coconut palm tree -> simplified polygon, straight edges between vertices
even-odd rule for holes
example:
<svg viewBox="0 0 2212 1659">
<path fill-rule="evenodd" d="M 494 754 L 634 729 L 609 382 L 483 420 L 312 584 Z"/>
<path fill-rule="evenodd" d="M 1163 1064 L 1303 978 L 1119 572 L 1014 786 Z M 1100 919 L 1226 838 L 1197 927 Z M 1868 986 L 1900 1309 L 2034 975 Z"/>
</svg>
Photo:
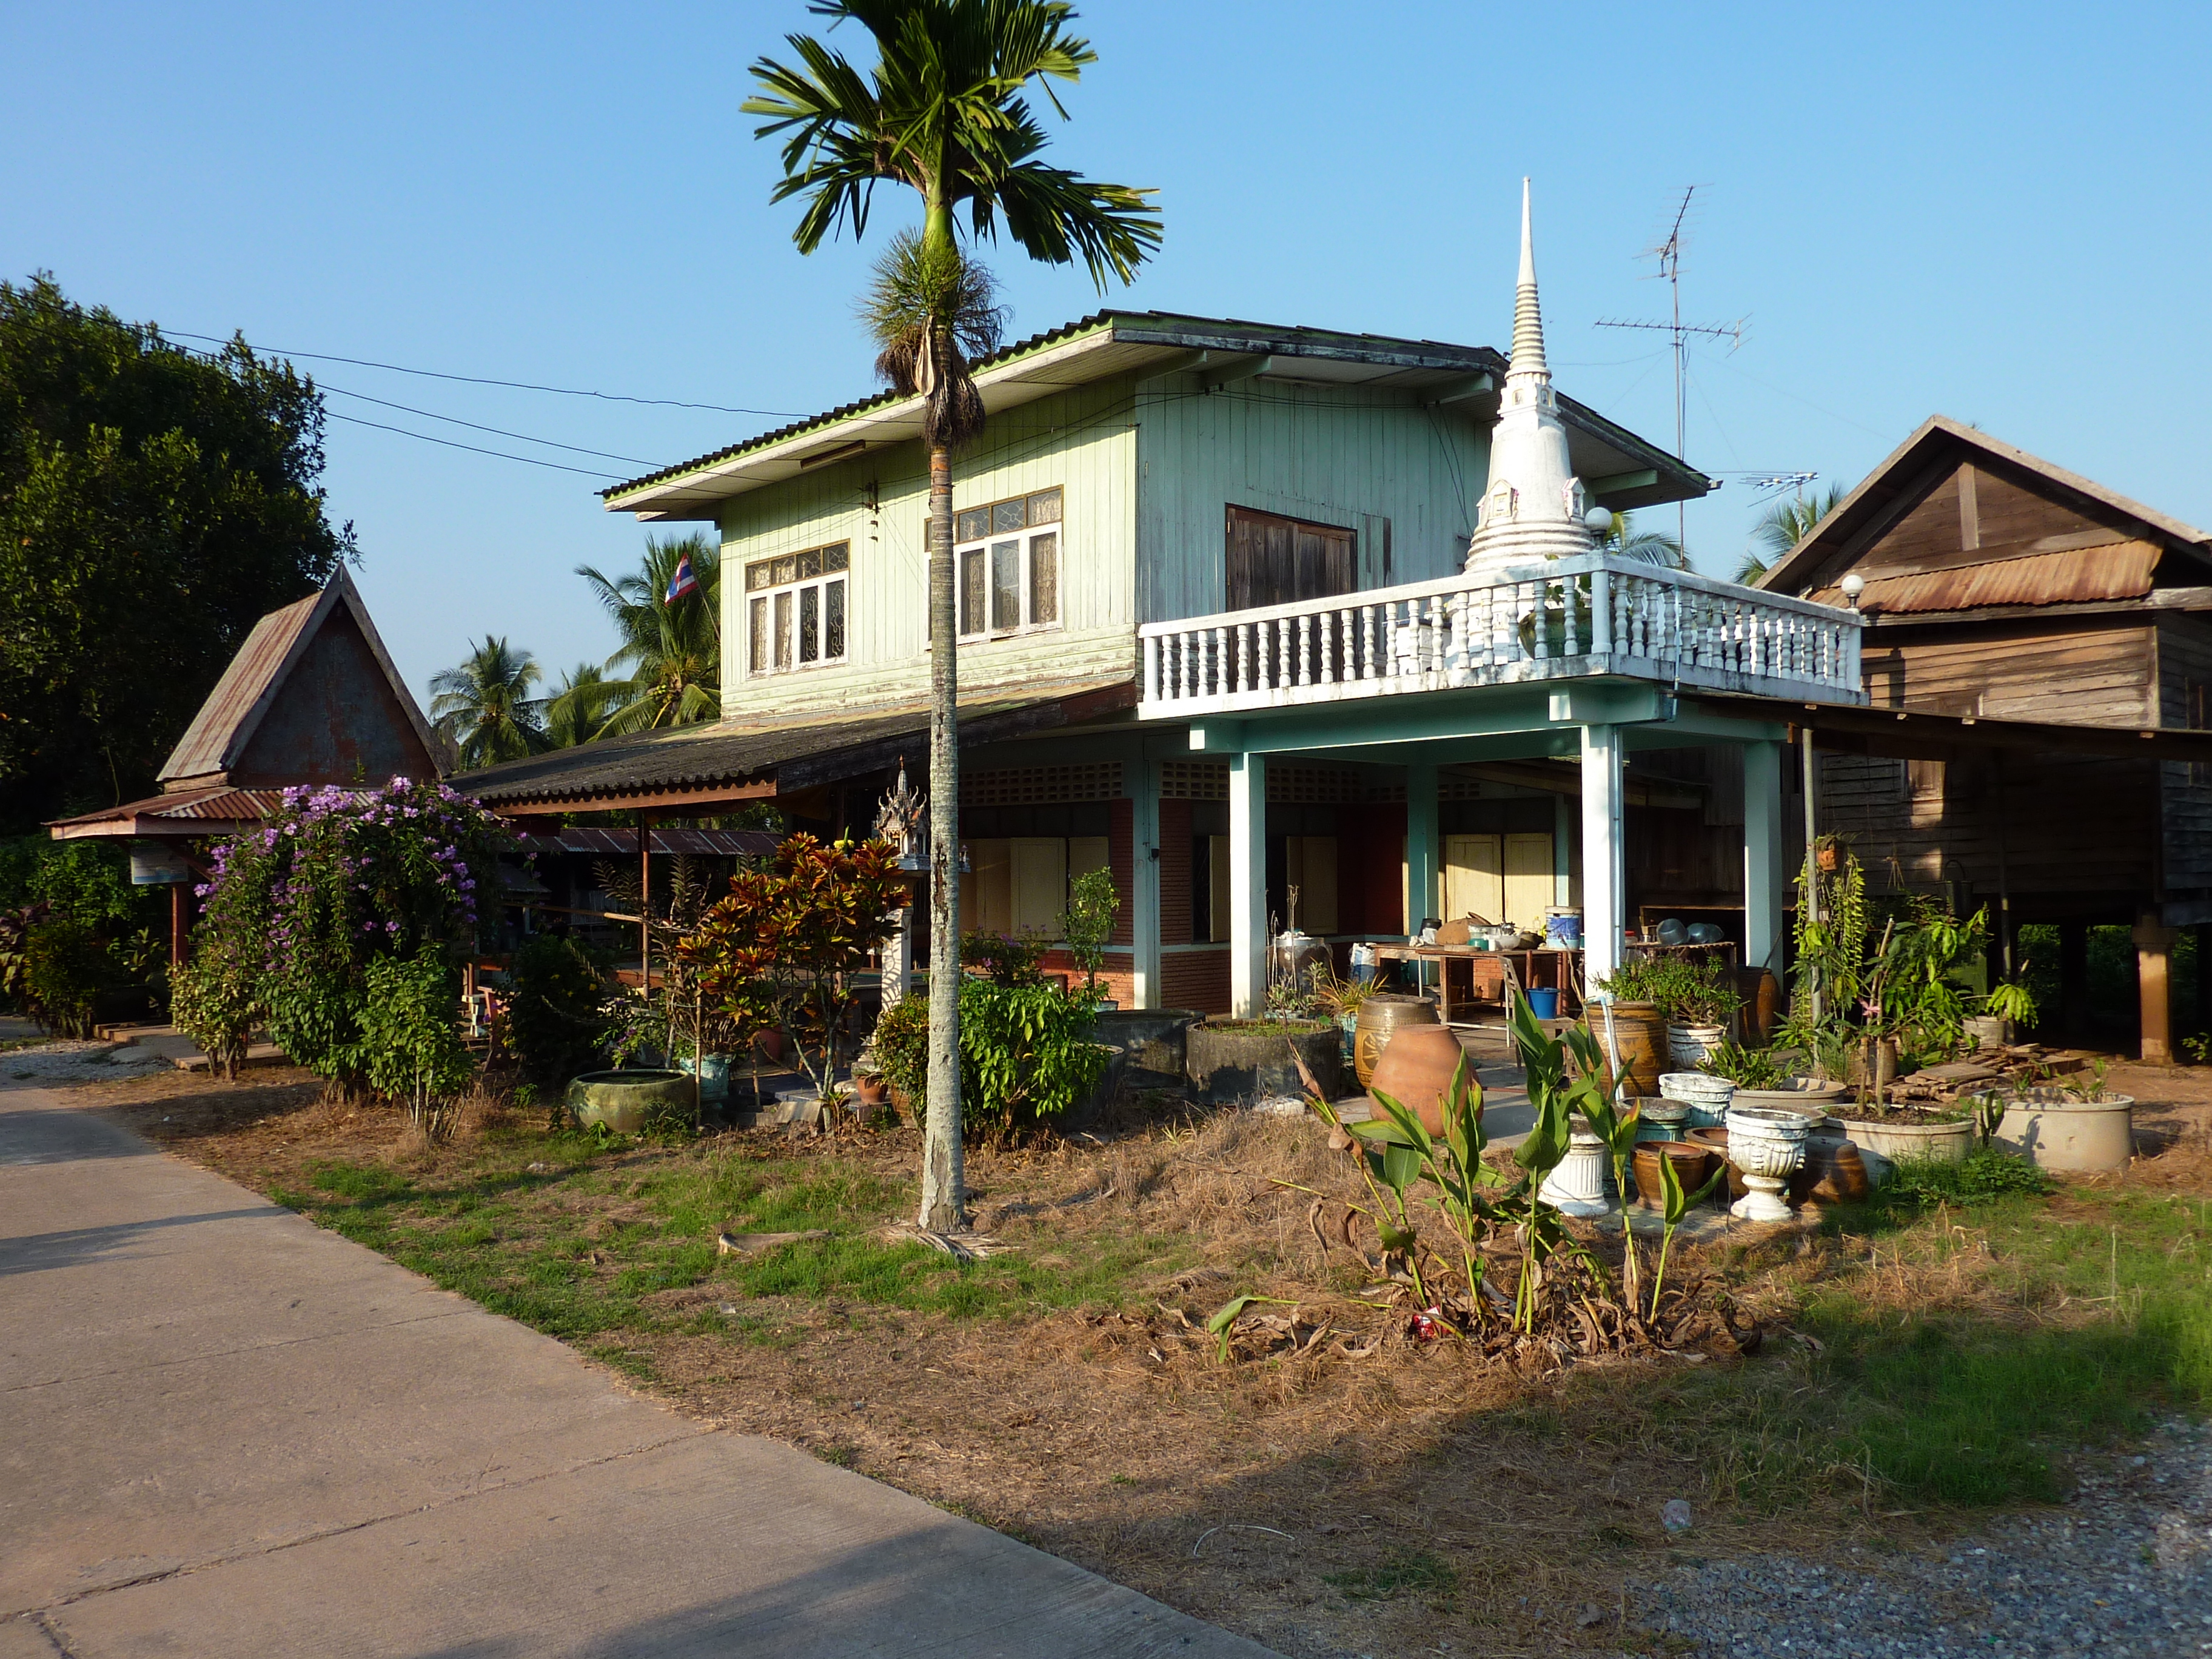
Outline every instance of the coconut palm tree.
<svg viewBox="0 0 2212 1659">
<path fill-rule="evenodd" d="M 1613 513 L 1611 529 L 1601 540 L 1603 552 L 1675 569 L 1687 569 L 1687 559 L 1680 542 L 1662 532 L 1637 528 L 1632 514 Z"/>
<path fill-rule="evenodd" d="M 1766 556 L 1755 550 L 1747 550 L 1739 566 L 1735 580 L 1747 585 L 1762 579 L 1772 562 L 1786 555 L 1842 502 L 1847 492 L 1840 484 L 1831 484 L 1826 491 L 1811 498 L 1792 496 L 1775 502 L 1753 529 L 1753 539 Z"/>
<path fill-rule="evenodd" d="M 607 712 L 619 693 L 617 684 L 606 679 L 599 665 L 584 662 L 566 673 L 561 684 L 545 699 L 544 726 L 548 748 L 562 748 L 588 742 L 599 736 Z"/>
<path fill-rule="evenodd" d="M 510 647 L 507 638 L 487 635 L 462 664 L 439 672 L 431 679 L 431 715 L 439 730 L 456 745 L 462 767 L 471 769 L 538 752 L 547 746 L 542 723 L 543 704 L 531 696 L 542 674 L 530 653 Z"/>
<path fill-rule="evenodd" d="M 1065 119 L 1052 82 L 1075 82 L 1097 57 L 1087 41 L 1065 33 L 1077 14 L 1064 0 L 814 0 L 816 15 L 860 23 L 874 40 L 878 63 L 865 75 L 842 54 L 809 36 L 787 36 L 798 67 L 763 57 L 751 66 L 759 91 L 741 107 L 765 118 L 756 136 L 784 135 L 776 200 L 805 199 L 794 242 L 809 253 L 843 223 L 860 237 L 878 182 L 907 185 L 921 197 L 921 233 L 893 244 L 861 308 L 879 349 L 878 368 L 902 395 L 923 395 L 929 481 L 931 900 L 930 1043 L 921 1224 L 938 1231 L 964 1226 L 957 1036 L 957 852 L 959 838 L 951 448 L 978 434 L 984 415 L 968 365 L 996 345 L 1000 322 L 989 281 L 963 254 L 957 229 L 963 216 L 970 239 L 996 240 L 999 220 L 1030 258 L 1057 265 L 1081 258 L 1102 293 L 1109 276 L 1127 284 L 1161 240 L 1152 191 L 1091 181 L 1038 160 L 1048 139 L 1024 94 L 1034 82 Z"/>
<path fill-rule="evenodd" d="M 610 736 L 713 720 L 720 716 L 719 550 L 712 538 L 698 532 L 664 540 L 649 538 L 640 568 L 613 579 L 588 564 L 575 567 L 614 621 L 621 643 L 604 666 L 610 674 L 622 670 L 622 678 L 607 681 L 607 705 L 594 736 Z M 666 596 L 679 566 L 688 557 L 697 588 L 672 600 Z"/>
</svg>

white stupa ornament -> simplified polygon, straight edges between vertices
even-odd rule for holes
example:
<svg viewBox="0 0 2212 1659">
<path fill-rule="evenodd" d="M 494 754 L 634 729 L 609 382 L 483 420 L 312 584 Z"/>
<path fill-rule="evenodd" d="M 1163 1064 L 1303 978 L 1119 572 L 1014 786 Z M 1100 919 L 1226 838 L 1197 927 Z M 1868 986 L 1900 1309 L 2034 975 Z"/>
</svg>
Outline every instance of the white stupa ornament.
<svg viewBox="0 0 2212 1659">
<path fill-rule="evenodd" d="M 1464 567 L 1468 574 L 1494 576 L 1510 568 L 1594 551 L 1598 543 L 1585 519 L 1591 507 L 1581 481 L 1574 476 L 1545 356 L 1531 234 L 1528 181 L 1524 178 L 1519 271 L 1511 356 L 1491 443 L 1488 480 Z"/>
</svg>

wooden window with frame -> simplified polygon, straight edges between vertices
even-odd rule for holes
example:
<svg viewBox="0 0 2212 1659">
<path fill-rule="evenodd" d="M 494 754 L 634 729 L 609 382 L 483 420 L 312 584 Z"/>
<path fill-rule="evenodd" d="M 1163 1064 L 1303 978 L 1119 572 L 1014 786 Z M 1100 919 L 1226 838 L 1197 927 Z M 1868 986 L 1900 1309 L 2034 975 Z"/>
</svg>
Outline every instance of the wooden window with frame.
<svg viewBox="0 0 2212 1659">
<path fill-rule="evenodd" d="M 1351 593 L 1358 589 L 1357 532 L 1349 528 L 1310 522 L 1231 505 L 1225 507 L 1226 610 L 1237 611 Z"/>
<path fill-rule="evenodd" d="M 1061 624 L 1061 601 L 1063 491 L 1056 487 L 958 511 L 954 522 L 958 636 L 962 641 L 978 641 L 1057 628 Z"/>
<path fill-rule="evenodd" d="M 849 543 L 842 542 L 797 553 L 751 561 L 744 566 L 748 677 L 757 677 L 844 662 L 848 649 Z"/>
</svg>

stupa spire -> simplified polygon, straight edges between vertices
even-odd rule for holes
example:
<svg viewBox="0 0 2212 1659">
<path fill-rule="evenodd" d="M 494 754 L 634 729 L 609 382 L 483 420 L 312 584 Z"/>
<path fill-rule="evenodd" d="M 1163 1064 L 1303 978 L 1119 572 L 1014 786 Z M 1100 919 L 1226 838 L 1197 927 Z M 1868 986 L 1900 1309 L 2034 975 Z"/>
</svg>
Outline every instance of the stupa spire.
<svg viewBox="0 0 2212 1659">
<path fill-rule="evenodd" d="M 1514 374 L 1532 374 L 1548 379 L 1533 249 L 1529 179 L 1524 176 L 1521 223 L 1520 258 L 1510 368 Z"/>
</svg>

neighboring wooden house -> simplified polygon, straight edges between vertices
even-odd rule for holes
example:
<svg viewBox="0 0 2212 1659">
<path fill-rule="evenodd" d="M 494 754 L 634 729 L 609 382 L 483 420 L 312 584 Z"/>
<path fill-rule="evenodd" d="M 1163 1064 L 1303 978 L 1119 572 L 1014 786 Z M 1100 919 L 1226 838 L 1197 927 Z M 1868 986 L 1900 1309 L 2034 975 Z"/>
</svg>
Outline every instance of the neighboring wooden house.
<svg viewBox="0 0 2212 1659">
<path fill-rule="evenodd" d="M 1853 616 L 1605 554 L 1592 516 L 1702 495 L 1706 478 L 1551 386 L 1525 228 L 1512 360 L 1484 348 L 1149 313 L 1107 312 L 1014 345 L 977 367 L 989 427 L 955 457 L 965 922 L 981 928 L 1052 931 L 1073 872 L 1103 863 L 1126 898 L 1108 976 L 1125 1004 L 1248 1009 L 1256 1001 L 1262 936 L 1290 921 L 1337 939 L 1401 936 L 1448 903 L 1528 911 L 1577 902 L 1592 913 L 1597 968 L 1620 950 L 1626 819 L 1639 797 L 1703 804 L 1705 785 L 1622 777 L 1632 750 L 1749 744 L 1758 787 L 1735 786 L 1735 903 L 1763 962 L 1779 931 L 1781 718 L 1769 698 L 1859 700 Z M 678 817 L 763 798 L 813 825 L 866 825 L 901 757 L 917 772 L 927 757 L 926 470 L 919 401 L 886 392 L 606 492 L 611 510 L 716 526 L 722 547 L 723 721 L 717 726 L 614 740 L 483 769 L 461 784 L 515 816 L 618 808 Z"/>
<path fill-rule="evenodd" d="M 258 827 L 289 786 L 380 784 L 395 775 L 442 776 L 453 765 L 450 746 L 426 720 L 393 665 L 356 586 L 342 567 L 323 589 L 258 620 L 161 770 L 161 794 L 55 822 L 48 827 L 54 839 L 113 838 L 132 843 L 134 880 L 172 886 L 175 946 L 181 943 L 189 844 Z"/>
<path fill-rule="evenodd" d="M 2212 726 L 2212 537 L 1955 421 L 1936 416 L 1923 424 L 1760 581 L 1765 590 L 1840 603 L 1850 582 L 1867 624 L 1861 665 L 1874 709 L 1948 717 L 1954 728 L 1936 746 L 1901 744 L 1862 727 L 1855 752 L 1823 755 L 1815 812 L 1821 827 L 1849 834 L 1872 872 L 2008 910 L 2011 925 L 2052 921 L 2061 926 L 2063 1000 L 2077 1031 L 2086 1007 L 2087 926 L 2133 924 L 2142 967 L 2143 1054 L 2169 1056 L 2165 961 L 2172 928 L 2212 925 L 2212 765 L 2177 757 L 2171 733 Z M 2115 740 L 2096 753 L 1979 741 L 1976 734 L 2021 722 L 2100 729 Z"/>
</svg>

